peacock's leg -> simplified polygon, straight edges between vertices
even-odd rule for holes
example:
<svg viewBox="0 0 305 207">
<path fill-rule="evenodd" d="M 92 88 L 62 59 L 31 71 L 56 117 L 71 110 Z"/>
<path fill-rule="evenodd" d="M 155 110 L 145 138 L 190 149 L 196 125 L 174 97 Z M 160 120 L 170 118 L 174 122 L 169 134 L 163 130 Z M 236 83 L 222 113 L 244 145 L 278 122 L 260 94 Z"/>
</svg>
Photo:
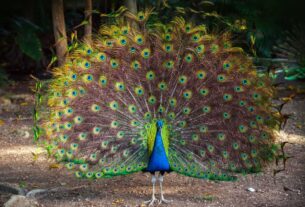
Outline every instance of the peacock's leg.
<svg viewBox="0 0 305 207">
<path fill-rule="evenodd" d="M 154 203 L 158 201 L 155 196 L 155 184 L 157 179 L 155 175 L 153 173 L 152 177 L 152 181 L 151 179 L 153 186 L 153 191 L 151 200 L 146 201 L 143 203 L 148 204 L 148 206 L 153 206 Z"/>
<path fill-rule="evenodd" d="M 160 172 L 160 177 L 159 175 L 158 179 L 160 183 L 160 189 L 161 197 L 159 203 L 160 205 L 163 201 L 165 203 L 169 203 L 173 202 L 172 200 L 168 200 L 164 198 L 163 187 L 162 189 L 163 178 L 164 172 Z"/>
</svg>

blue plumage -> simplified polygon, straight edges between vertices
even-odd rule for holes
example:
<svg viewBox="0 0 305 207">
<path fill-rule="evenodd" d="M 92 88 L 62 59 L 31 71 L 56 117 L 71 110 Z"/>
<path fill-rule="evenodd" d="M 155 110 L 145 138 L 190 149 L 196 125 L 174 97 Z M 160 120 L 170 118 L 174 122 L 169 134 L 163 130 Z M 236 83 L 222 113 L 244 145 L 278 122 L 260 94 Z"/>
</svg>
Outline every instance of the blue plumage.
<svg viewBox="0 0 305 207">
<path fill-rule="evenodd" d="M 159 120 L 158 122 L 157 120 L 157 131 L 153 149 L 152 154 L 151 154 L 147 169 L 146 170 L 150 172 L 163 171 L 169 171 L 170 167 L 170 165 L 167 158 L 163 142 L 162 140 L 161 129 L 163 125 L 163 122 Z"/>
</svg>

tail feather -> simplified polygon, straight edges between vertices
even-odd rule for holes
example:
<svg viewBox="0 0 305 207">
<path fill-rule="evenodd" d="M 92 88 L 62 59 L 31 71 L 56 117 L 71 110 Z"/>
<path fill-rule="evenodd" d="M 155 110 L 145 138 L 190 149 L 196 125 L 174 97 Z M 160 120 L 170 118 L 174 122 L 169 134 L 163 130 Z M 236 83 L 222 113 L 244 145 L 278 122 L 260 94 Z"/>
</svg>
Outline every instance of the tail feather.
<svg viewBox="0 0 305 207">
<path fill-rule="evenodd" d="M 100 30 L 100 37 L 96 39 L 92 46 L 84 44 L 68 57 L 67 63 L 54 71 L 54 78 L 48 87 L 44 102 L 40 102 L 40 106 L 46 106 L 47 111 L 42 113 L 37 119 L 37 125 L 41 132 L 41 137 L 46 138 L 48 148 L 58 161 L 66 162 L 67 169 L 73 169 L 78 177 L 98 178 L 126 174 L 146 169 L 149 156 L 148 143 L 152 142 L 153 128 L 157 119 L 163 119 L 169 129 L 168 140 L 168 157 L 172 170 L 185 175 L 201 178 L 225 180 L 232 180 L 231 171 L 258 169 L 269 158 L 263 157 L 264 149 L 271 147 L 274 137 L 265 119 L 273 119 L 270 97 L 273 93 L 270 83 L 257 77 L 251 61 L 240 49 L 231 46 L 228 34 L 218 35 L 208 34 L 204 25 L 197 26 L 187 23 L 181 18 L 176 18 L 168 25 L 158 24 L 146 26 L 145 22 L 149 13 L 142 13 L 145 20 L 137 19 L 141 23 L 140 27 L 132 27 L 119 20 L 117 25 L 103 26 Z M 142 18 L 140 14 L 131 18 Z"/>
</svg>

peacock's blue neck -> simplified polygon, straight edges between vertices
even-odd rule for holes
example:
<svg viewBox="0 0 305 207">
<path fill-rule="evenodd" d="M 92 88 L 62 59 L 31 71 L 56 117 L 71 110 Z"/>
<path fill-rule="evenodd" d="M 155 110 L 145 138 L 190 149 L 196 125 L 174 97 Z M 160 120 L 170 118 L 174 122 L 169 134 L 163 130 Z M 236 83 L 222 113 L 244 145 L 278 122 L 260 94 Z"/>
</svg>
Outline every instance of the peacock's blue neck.
<svg viewBox="0 0 305 207">
<path fill-rule="evenodd" d="M 148 165 L 147 170 L 147 171 L 151 172 L 160 171 L 167 171 L 171 168 L 170 167 L 164 146 L 162 139 L 161 128 L 158 127 L 156 135 L 152 153 L 150 156 Z"/>
</svg>

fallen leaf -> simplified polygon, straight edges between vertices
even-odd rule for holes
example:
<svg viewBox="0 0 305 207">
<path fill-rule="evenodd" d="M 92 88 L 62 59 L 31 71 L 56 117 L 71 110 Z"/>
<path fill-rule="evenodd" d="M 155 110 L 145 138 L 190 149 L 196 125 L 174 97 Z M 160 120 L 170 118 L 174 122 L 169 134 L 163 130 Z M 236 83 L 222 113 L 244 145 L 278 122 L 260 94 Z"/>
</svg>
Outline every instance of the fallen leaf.
<svg viewBox="0 0 305 207">
<path fill-rule="evenodd" d="M 305 93 L 305 89 L 299 89 L 299 88 L 295 91 L 299 94 L 301 94 Z"/>
<path fill-rule="evenodd" d="M 288 88 L 290 90 L 295 90 L 296 87 L 292 85 L 288 85 L 287 89 Z"/>
<path fill-rule="evenodd" d="M 55 169 L 60 168 L 60 165 L 56 163 L 52 164 L 50 164 L 49 167 L 49 169 Z"/>
<path fill-rule="evenodd" d="M 297 128 L 301 129 L 302 128 L 302 124 L 301 123 L 297 123 L 296 126 Z"/>
<path fill-rule="evenodd" d="M 38 158 L 38 154 L 37 154 L 33 152 L 32 153 L 33 159 L 35 162 Z"/>
</svg>

